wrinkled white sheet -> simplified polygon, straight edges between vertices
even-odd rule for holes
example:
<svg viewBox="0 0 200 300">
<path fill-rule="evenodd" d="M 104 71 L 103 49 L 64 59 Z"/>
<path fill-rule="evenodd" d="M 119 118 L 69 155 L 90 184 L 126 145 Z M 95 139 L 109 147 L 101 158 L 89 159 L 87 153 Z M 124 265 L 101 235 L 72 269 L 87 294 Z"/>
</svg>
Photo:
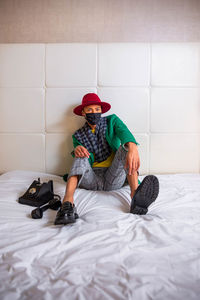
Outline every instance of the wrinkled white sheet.
<svg viewBox="0 0 200 300">
<path fill-rule="evenodd" d="M 0 299 L 32 299 L 71 299 L 91 300 L 102 299 L 139 299 L 168 300 L 178 299 L 185 300 L 200 299 L 200 174 L 182 174 L 156 175 L 160 183 L 160 192 L 158 198 L 149 208 L 148 215 L 134 215 L 129 213 L 130 199 L 130 191 L 128 186 L 116 191 L 109 192 L 91 191 L 77 189 L 75 193 L 75 203 L 80 217 L 74 225 L 54 226 L 56 211 L 50 210 L 46 211 L 42 219 L 35 220 L 31 218 L 30 213 L 34 207 L 18 204 L 18 197 L 23 194 L 34 180 L 40 176 L 42 183 L 52 179 L 54 184 L 54 192 L 64 196 L 66 184 L 61 177 L 49 174 L 16 170 L 2 174 L 0 179 Z M 146 176 L 138 176 L 141 181 Z"/>
</svg>

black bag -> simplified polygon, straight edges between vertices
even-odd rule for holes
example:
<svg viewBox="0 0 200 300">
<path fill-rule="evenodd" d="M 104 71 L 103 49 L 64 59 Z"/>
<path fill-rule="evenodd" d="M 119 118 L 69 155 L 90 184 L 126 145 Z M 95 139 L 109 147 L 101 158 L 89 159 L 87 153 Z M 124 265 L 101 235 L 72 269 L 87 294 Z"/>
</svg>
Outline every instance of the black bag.
<svg viewBox="0 0 200 300">
<path fill-rule="evenodd" d="M 33 182 L 25 193 L 18 199 L 19 203 L 38 207 L 43 205 L 50 201 L 50 200 L 54 198 L 53 185 L 53 181 L 51 180 L 48 181 L 48 183 L 42 183 L 40 182 L 40 178 L 37 179 L 39 180 L 34 180 Z"/>
</svg>

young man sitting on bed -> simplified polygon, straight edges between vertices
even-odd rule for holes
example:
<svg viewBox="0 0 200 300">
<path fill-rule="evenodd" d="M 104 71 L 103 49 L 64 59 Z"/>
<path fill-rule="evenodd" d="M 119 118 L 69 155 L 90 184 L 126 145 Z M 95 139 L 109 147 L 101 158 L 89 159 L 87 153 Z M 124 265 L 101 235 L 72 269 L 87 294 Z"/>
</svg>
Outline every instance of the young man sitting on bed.
<svg viewBox="0 0 200 300">
<path fill-rule="evenodd" d="M 62 205 L 57 213 L 54 225 L 74 223 L 79 216 L 76 209 L 73 196 L 76 188 L 83 188 L 89 190 L 100 190 L 109 191 L 119 189 L 126 184 L 129 184 L 131 192 L 130 195 L 131 198 L 130 213 L 137 214 L 146 214 L 148 210 L 148 206 L 157 198 L 159 191 L 159 182 L 156 176 L 152 175 L 145 176 L 141 184 L 138 178 L 140 162 L 137 146 L 138 144 L 132 134 L 124 123 L 114 114 L 104 117 L 100 115 L 106 112 L 112 107 L 109 103 L 101 101 L 97 94 L 93 93 L 87 93 L 82 99 L 82 104 L 76 107 L 73 111 L 76 115 L 84 117 L 86 121 L 83 127 L 79 129 L 72 135 L 74 148 L 72 155 L 74 158 L 70 172 L 68 175 L 66 190 Z"/>
</svg>

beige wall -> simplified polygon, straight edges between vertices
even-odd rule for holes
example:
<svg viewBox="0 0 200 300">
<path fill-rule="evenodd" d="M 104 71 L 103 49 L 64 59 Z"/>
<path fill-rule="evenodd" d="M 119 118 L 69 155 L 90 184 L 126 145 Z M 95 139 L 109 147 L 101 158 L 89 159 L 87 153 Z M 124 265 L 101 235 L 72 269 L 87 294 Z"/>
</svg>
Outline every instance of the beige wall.
<svg viewBox="0 0 200 300">
<path fill-rule="evenodd" d="M 41 43 L 90 42 L 191 42 L 200 41 L 200 0 L 56 0 L 0 0 L 0 43 Z"/>
</svg>

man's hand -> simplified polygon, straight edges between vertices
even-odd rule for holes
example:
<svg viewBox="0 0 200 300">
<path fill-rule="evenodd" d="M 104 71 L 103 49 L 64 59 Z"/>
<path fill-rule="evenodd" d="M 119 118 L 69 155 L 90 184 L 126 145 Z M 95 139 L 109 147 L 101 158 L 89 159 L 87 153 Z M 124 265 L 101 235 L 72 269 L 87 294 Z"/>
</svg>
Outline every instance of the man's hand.
<svg viewBox="0 0 200 300">
<path fill-rule="evenodd" d="M 135 171 L 137 171 L 139 169 L 140 165 L 140 160 L 137 145 L 134 143 L 130 142 L 126 144 L 128 147 L 128 152 L 126 156 L 125 169 L 129 168 L 128 169 L 128 175 L 133 175 Z"/>
<path fill-rule="evenodd" d="M 81 147 L 80 145 L 76 147 L 74 151 L 75 155 L 75 157 L 80 157 L 78 158 L 83 157 L 88 157 L 89 159 L 90 154 L 86 148 L 82 146 Z"/>
</svg>

